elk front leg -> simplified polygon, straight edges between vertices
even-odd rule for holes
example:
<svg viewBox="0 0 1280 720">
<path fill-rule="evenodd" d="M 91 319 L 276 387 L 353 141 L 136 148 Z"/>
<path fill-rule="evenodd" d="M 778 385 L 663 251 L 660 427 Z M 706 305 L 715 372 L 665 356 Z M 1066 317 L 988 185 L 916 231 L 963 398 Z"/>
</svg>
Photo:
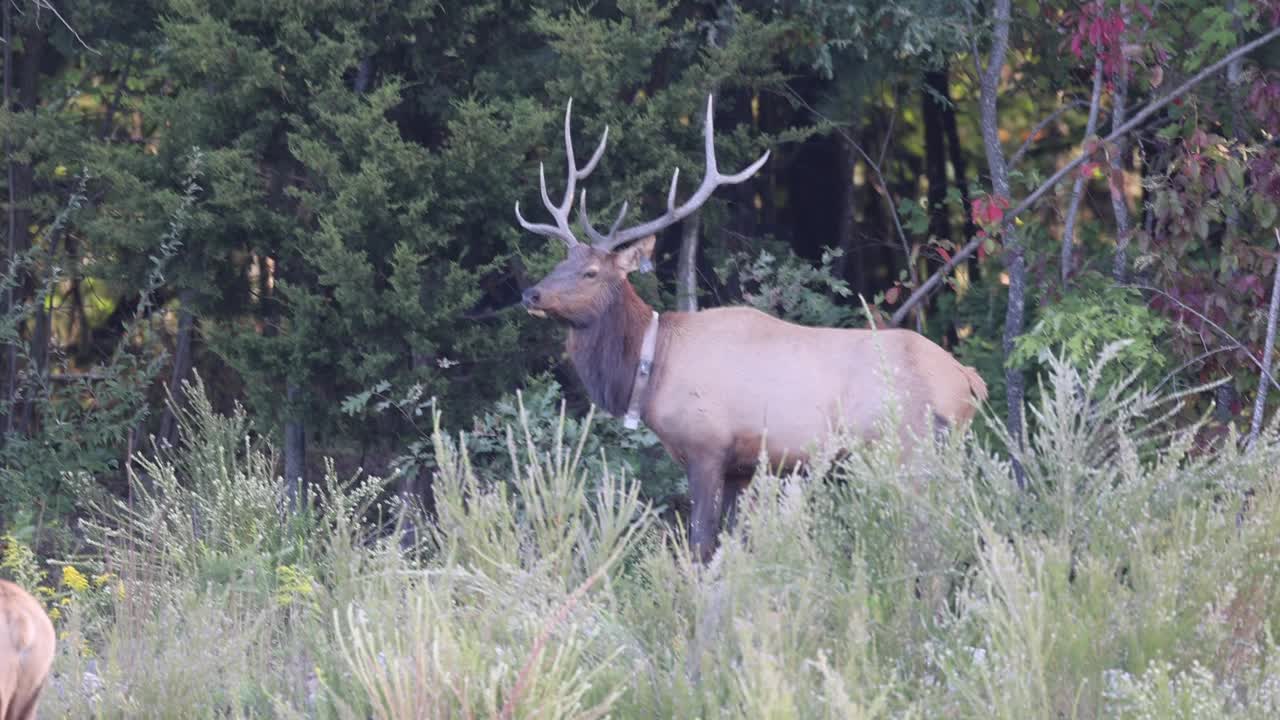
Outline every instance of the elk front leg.
<svg viewBox="0 0 1280 720">
<path fill-rule="evenodd" d="M 688 467 L 688 478 L 692 507 L 690 521 L 690 545 L 695 555 L 703 564 L 709 561 L 716 547 L 716 541 L 720 528 L 725 496 L 725 462 L 718 457 L 691 461 Z"/>
</svg>

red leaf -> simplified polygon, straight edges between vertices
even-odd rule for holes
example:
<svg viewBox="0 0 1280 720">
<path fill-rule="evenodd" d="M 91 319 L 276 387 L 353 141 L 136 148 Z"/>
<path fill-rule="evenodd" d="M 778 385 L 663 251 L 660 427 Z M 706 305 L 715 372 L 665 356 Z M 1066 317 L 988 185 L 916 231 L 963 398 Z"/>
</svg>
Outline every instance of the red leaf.
<svg viewBox="0 0 1280 720">
<path fill-rule="evenodd" d="M 943 258 L 944 262 L 950 262 L 951 256 L 949 252 L 945 248 L 938 247 L 937 250 L 938 254 Z"/>
<path fill-rule="evenodd" d="M 982 219 L 986 216 L 987 201 L 983 198 L 976 198 L 971 201 L 971 213 L 974 223 L 981 224 L 985 221 Z"/>
<path fill-rule="evenodd" d="M 900 286 L 894 286 L 887 290 L 885 294 L 885 301 L 890 304 L 896 304 L 900 293 Z"/>
</svg>

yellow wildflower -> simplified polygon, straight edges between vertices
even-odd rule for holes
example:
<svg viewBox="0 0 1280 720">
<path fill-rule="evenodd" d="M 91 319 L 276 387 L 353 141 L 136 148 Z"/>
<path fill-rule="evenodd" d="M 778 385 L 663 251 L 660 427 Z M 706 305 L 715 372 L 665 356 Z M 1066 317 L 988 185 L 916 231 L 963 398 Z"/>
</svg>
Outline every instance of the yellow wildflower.
<svg viewBox="0 0 1280 720">
<path fill-rule="evenodd" d="M 305 571 L 289 565 L 277 567 L 276 572 L 278 587 L 276 595 L 277 602 L 281 605 L 289 605 L 295 597 L 310 597 L 315 591 L 309 574 Z"/>
<path fill-rule="evenodd" d="M 54 177 L 65 177 L 68 171 L 65 165 L 57 165 L 54 169 Z"/>
<path fill-rule="evenodd" d="M 86 591 L 89 587 L 89 581 L 82 573 L 73 566 L 68 565 L 63 567 L 62 578 L 62 584 L 76 593 Z"/>
<path fill-rule="evenodd" d="M 102 588 L 113 576 L 109 573 L 105 573 L 94 576 L 93 583 L 95 588 Z"/>
<path fill-rule="evenodd" d="M 48 614 L 51 620 L 55 621 L 61 618 L 61 611 L 56 607 L 53 608 L 48 610 Z"/>
<path fill-rule="evenodd" d="M 39 570 L 39 565 L 33 550 L 10 533 L 6 533 L 0 540 L 0 545 L 3 545 L 3 552 L 0 556 L 0 569 L 4 569 L 9 576 L 28 579 L 30 584 L 37 583 L 44 578 L 44 573 Z"/>
</svg>

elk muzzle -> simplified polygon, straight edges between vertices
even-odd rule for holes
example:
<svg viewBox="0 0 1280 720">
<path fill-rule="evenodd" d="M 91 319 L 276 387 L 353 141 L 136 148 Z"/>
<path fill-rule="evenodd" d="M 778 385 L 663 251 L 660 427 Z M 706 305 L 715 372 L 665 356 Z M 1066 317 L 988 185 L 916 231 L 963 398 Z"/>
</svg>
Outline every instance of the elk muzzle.
<svg viewBox="0 0 1280 720">
<path fill-rule="evenodd" d="M 522 299 L 522 303 L 528 313 L 533 316 L 541 318 L 547 318 L 547 313 L 539 307 L 542 295 L 536 286 L 528 288 L 523 292 Z"/>
</svg>

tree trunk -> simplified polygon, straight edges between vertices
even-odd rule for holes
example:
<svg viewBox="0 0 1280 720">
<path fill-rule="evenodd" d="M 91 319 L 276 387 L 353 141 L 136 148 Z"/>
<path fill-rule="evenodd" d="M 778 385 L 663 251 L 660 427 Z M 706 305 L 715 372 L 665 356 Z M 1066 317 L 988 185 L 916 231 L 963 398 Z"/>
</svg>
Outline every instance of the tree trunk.
<svg viewBox="0 0 1280 720">
<path fill-rule="evenodd" d="M 1228 117 L 1232 139 L 1242 143 L 1245 141 L 1245 130 L 1241 110 L 1244 104 L 1244 98 L 1242 93 L 1243 67 L 1243 57 L 1237 57 L 1228 64 L 1226 72 L 1230 102 L 1228 104 Z M 1229 241 L 1236 237 L 1239 229 L 1240 211 L 1237 203 L 1228 200 L 1225 225 L 1226 235 Z M 1227 3 L 1228 11 L 1234 15 L 1233 28 L 1238 42 L 1242 35 L 1242 25 L 1236 0 L 1231 0 Z"/>
<path fill-rule="evenodd" d="M 17 343 L 8 343 L 4 348 L 3 383 L 0 387 L 0 422 L 0 448 L 13 429 L 13 404 L 16 399 L 17 375 Z M 13 154 L 11 138 L 7 133 L 4 142 L 7 169 L 6 246 L 5 266 L 0 271 L 6 272 L 16 269 L 17 247 L 16 203 L 15 187 L 16 165 Z M 3 20 L 3 110 L 10 111 L 12 90 L 13 43 L 12 30 L 11 2 L 3 2 L 2 14 Z M 3 304 L 0 308 L 0 319 L 7 319 L 11 308 L 15 306 L 16 298 L 13 286 L 5 288 Z"/>
<path fill-rule="evenodd" d="M 52 336 L 51 297 L 56 291 L 52 276 L 56 262 L 58 238 L 49 239 L 50 245 L 46 257 L 46 270 L 48 274 L 36 287 L 33 300 L 35 321 L 28 347 L 28 372 L 26 382 L 27 386 L 22 410 L 20 426 L 28 434 L 36 432 L 40 420 L 36 416 L 36 398 L 43 396 L 46 385 Z"/>
<path fill-rule="evenodd" d="M 976 236 L 977 228 L 969 212 L 970 202 L 969 188 L 967 182 L 967 163 L 959 135 L 955 106 L 949 95 L 949 71 L 945 65 L 940 72 L 942 83 L 937 90 L 949 101 L 943 108 L 943 121 L 954 178 L 955 185 L 961 196 L 965 229 L 965 239 Z M 976 277 L 977 266 L 976 259 L 970 269 L 972 275 Z"/>
<path fill-rule="evenodd" d="M 183 289 L 179 294 L 179 317 L 172 370 L 168 388 L 168 392 L 172 399 L 173 407 L 167 405 L 162 415 L 158 433 L 159 442 L 172 444 L 176 440 L 177 420 L 175 410 L 185 404 L 185 391 L 182 384 L 190 374 L 193 364 L 192 340 L 195 320 L 193 310 L 195 295 L 192 289 Z"/>
<path fill-rule="evenodd" d="M 943 113 L 944 107 L 933 94 L 946 91 L 946 75 L 936 71 L 924 73 L 924 88 L 921 92 L 925 147 L 925 163 L 928 182 L 927 207 L 929 222 L 929 234 L 940 239 L 950 239 L 951 233 L 948 210 L 945 204 L 948 185 L 946 167 L 945 129 Z"/>
<path fill-rule="evenodd" d="M 701 210 L 696 210 L 683 221 L 681 231 L 681 244 L 679 252 L 676 283 L 677 311 L 694 312 L 698 311 L 697 261 L 700 227 L 701 229 Z"/>
<path fill-rule="evenodd" d="M 939 72 L 941 83 L 936 89 L 948 102 L 941 107 L 949 157 L 952 167 L 953 181 L 961 199 L 961 213 L 964 225 L 964 240 L 967 241 L 976 235 L 977 229 L 970 211 L 971 201 L 967 177 L 967 163 L 958 132 L 958 124 L 955 105 L 949 94 L 949 67 L 945 60 L 943 66 Z M 977 258 L 971 256 L 966 265 L 971 281 L 977 281 L 981 276 L 980 264 Z"/>
<path fill-rule="evenodd" d="M 1116 149 L 1110 163 L 1111 171 L 1109 181 L 1110 194 L 1116 225 L 1116 235 L 1117 247 L 1113 264 L 1113 276 L 1117 283 L 1126 283 L 1128 262 L 1127 249 L 1130 239 L 1130 221 L 1123 174 L 1126 154 L 1129 146 L 1127 137 L 1122 135 L 1116 141 Z M 1129 80 L 1129 60 L 1121 51 L 1118 71 L 1114 81 L 1112 128 L 1113 132 L 1125 125 L 1127 110 L 1127 92 Z M 1127 22 L 1130 17 L 1127 6 L 1121 4 L 1121 14 Z"/>
<path fill-rule="evenodd" d="M 1277 318 L 1280 313 L 1280 262 L 1273 270 L 1274 275 L 1267 322 L 1258 391 L 1255 400 L 1249 433 L 1246 438 L 1246 449 L 1252 449 L 1262 430 L 1267 396 L 1272 380 Z M 1280 229 L 1276 229 L 1276 242 L 1280 245 Z"/>
<path fill-rule="evenodd" d="M 859 200 L 857 189 L 854 183 L 854 171 L 859 160 L 859 156 L 850 137 L 845 133 L 836 133 L 836 140 L 840 155 L 842 208 L 838 223 L 838 245 L 842 255 L 837 259 L 834 269 L 837 277 L 848 280 L 852 285 L 855 292 L 869 294 L 866 269 L 866 260 L 859 245 L 857 233 L 857 204 Z M 853 265 L 853 278 L 849 277 L 849 266 Z"/>
<path fill-rule="evenodd" d="M 980 112 L 982 136 L 995 196 L 1008 200 L 1010 196 L 1007 162 L 999 138 L 998 87 L 1007 52 L 1011 17 L 1011 0 L 995 0 L 993 11 L 993 37 L 987 66 L 981 77 Z M 1016 340 L 1022 333 L 1025 320 L 1025 251 L 1011 221 L 1006 221 L 1003 228 L 1005 263 L 1009 279 L 1009 292 L 1002 346 L 1005 359 L 1012 354 Z M 1012 449 L 1019 452 L 1023 445 L 1023 419 L 1024 377 L 1020 368 L 1008 365 L 1005 372 L 1007 399 L 1007 429 L 1016 447 Z M 1015 480 L 1020 489 L 1025 488 L 1025 472 L 1015 453 L 1013 460 Z"/>
<path fill-rule="evenodd" d="M 36 107 L 40 61 L 46 41 L 43 33 L 38 31 L 22 37 L 23 50 L 16 89 L 13 84 L 13 60 L 12 46 L 18 39 L 13 36 L 10 3 L 5 3 L 5 60 L 6 102 L 13 112 L 26 112 Z M 16 258 L 30 248 L 30 235 L 28 229 L 32 221 L 30 202 L 34 187 L 34 171 L 30 164 L 15 162 L 11 138 L 8 149 L 9 206 L 8 211 L 8 249 L 10 258 Z M 8 349 L 6 380 L 7 397 L 12 403 L 5 430 L 25 434 L 30 430 L 28 426 L 32 411 L 29 398 L 21 403 L 16 402 L 19 395 L 18 380 L 20 365 L 18 347 L 12 344 Z M 33 298 L 36 293 L 36 279 L 30 272 L 20 273 L 21 285 L 17 293 L 11 293 L 6 307 L 13 308 Z"/>
<path fill-rule="evenodd" d="M 288 381 L 286 392 L 289 417 L 284 428 L 284 466 L 285 488 L 289 506 L 294 511 L 298 510 L 305 479 L 305 462 L 306 458 L 305 435 L 305 424 L 302 418 L 302 412 L 298 405 L 302 397 L 302 389 L 295 381 Z"/>
</svg>

